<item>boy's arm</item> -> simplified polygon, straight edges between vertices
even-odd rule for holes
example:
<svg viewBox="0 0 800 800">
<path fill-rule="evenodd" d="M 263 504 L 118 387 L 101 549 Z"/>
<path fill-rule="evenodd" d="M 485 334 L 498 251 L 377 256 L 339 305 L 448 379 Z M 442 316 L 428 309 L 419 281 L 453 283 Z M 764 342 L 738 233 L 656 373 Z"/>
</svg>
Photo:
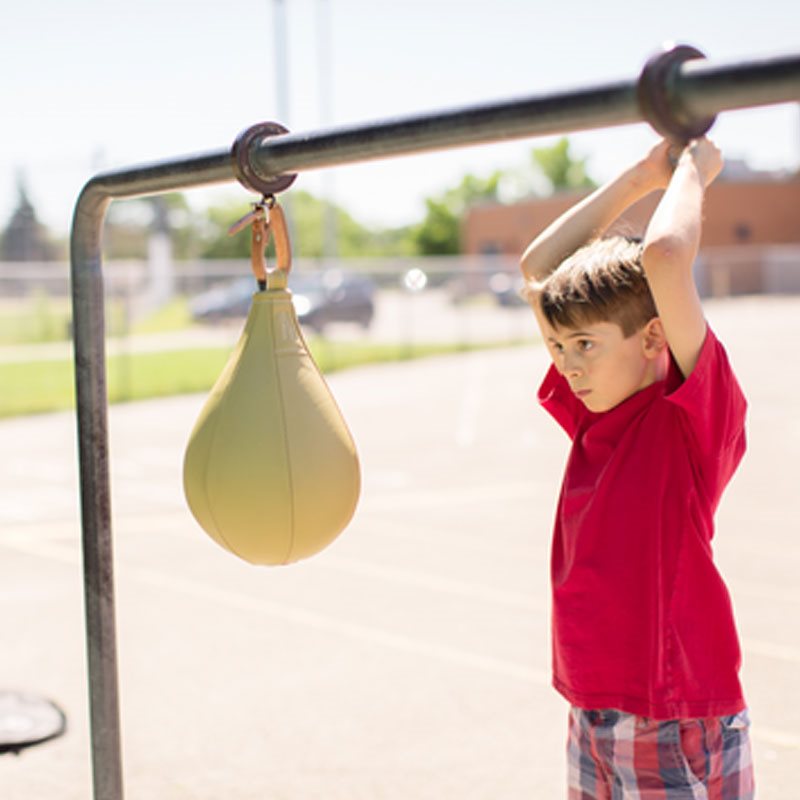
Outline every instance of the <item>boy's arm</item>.
<svg viewBox="0 0 800 800">
<path fill-rule="evenodd" d="M 663 141 L 652 149 L 647 156 L 595 191 L 564 213 L 532 241 L 523 254 L 520 265 L 528 290 L 536 292 L 536 285 L 545 279 L 560 263 L 577 249 L 600 235 L 631 205 L 654 190 L 666 187 L 669 181 L 671 170 L 667 156 L 670 143 Z"/>
<path fill-rule="evenodd" d="M 648 226 L 644 242 L 642 261 L 671 352 L 684 377 L 688 377 L 695 366 L 706 335 L 706 323 L 691 269 L 699 249 L 702 221 L 702 206 L 705 189 L 722 169 L 722 158 L 718 148 L 709 140 L 704 137 L 691 143 L 681 154 L 668 186 Z"/>
</svg>

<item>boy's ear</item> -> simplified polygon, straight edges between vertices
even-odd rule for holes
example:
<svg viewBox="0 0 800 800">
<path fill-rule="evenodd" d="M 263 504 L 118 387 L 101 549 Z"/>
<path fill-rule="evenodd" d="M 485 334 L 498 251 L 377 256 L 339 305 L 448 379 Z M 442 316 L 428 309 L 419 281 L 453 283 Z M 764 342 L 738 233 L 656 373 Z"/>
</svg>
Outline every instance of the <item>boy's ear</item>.
<svg viewBox="0 0 800 800">
<path fill-rule="evenodd" d="M 661 355 L 668 346 L 662 322 L 659 317 L 654 317 L 646 324 L 642 330 L 642 344 L 646 358 L 655 358 Z"/>
</svg>

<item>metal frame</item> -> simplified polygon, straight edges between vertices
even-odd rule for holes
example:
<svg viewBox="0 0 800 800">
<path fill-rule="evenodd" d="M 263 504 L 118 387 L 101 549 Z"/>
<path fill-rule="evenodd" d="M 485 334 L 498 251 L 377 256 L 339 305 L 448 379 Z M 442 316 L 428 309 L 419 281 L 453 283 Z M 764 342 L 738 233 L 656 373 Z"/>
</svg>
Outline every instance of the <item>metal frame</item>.
<svg viewBox="0 0 800 800">
<path fill-rule="evenodd" d="M 94 794 L 95 800 L 121 800 L 123 796 L 116 645 L 107 416 L 104 303 L 101 248 L 105 214 L 111 201 L 237 180 L 247 188 L 260 193 L 275 193 L 288 187 L 300 171 L 461 146 L 629 124 L 644 121 L 671 138 L 682 141 L 707 131 L 719 111 L 800 101 L 800 54 L 725 63 L 707 63 L 699 52 L 686 46 L 666 50 L 649 61 L 637 79 L 304 133 L 286 133 L 276 122 L 254 125 L 237 138 L 232 148 L 101 173 L 88 180 L 76 202 L 71 239 L 71 264 L 85 604 Z"/>
</svg>

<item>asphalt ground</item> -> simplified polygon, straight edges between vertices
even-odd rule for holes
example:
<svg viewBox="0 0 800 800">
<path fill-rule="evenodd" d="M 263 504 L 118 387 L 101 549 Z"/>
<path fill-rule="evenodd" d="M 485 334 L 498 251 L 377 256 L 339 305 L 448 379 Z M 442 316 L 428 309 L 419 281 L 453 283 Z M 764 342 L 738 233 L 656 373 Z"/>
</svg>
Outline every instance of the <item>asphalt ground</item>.
<svg viewBox="0 0 800 800">
<path fill-rule="evenodd" d="M 112 407 L 110 422 L 122 727 L 126 796 L 186 800 L 290 798 L 294 800 L 507 800 L 563 797 L 566 704 L 549 686 L 548 537 L 568 441 L 535 402 L 535 390 L 547 362 L 542 347 L 528 346 L 351 370 L 331 377 L 330 384 L 358 443 L 365 483 L 355 520 L 332 546 L 307 562 L 280 568 L 251 567 L 220 548 L 201 531 L 186 508 L 181 489 L 181 463 L 186 439 L 205 397 L 193 396 Z M 800 766 L 800 624 L 798 470 L 800 459 L 800 298 L 746 298 L 707 304 L 709 318 L 726 345 L 750 401 L 749 450 L 719 509 L 716 555 L 734 598 L 744 649 L 743 679 L 751 710 L 760 798 L 793 800 Z M 1 800 L 82 800 L 91 796 L 74 415 L 63 413 L 0 422 L 0 590 L 4 612 L 0 635 L 0 689 L 36 692 L 57 701 L 69 716 L 66 736 L 17 755 L 0 756 Z"/>
</svg>

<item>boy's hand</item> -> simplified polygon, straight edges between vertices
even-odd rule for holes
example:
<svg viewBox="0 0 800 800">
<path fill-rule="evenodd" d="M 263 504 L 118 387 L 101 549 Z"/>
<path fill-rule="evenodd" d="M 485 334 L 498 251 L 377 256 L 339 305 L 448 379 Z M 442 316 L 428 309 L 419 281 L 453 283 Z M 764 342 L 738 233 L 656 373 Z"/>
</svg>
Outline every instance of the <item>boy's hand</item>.
<svg viewBox="0 0 800 800">
<path fill-rule="evenodd" d="M 681 153 L 678 163 L 692 163 L 697 170 L 705 188 L 713 181 L 722 170 L 723 162 L 721 152 L 714 142 L 704 136 L 689 143 Z"/>
<path fill-rule="evenodd" d="M 697 170 L 705 188 L 715 179 L 722 169 L 723 161 L 720 149 L 706 136 L 693 140 L 683 148 L 668 140 L 663 140 L 653 147 L 637 165 L 637 169 L 644 182 L 657 189 L 665 189 L 669 184 L 675 167 L 683 161 L 692 163 Z"/>
<path fill-rule="evenodd" d="M 673 150 L 674 144 L 668 140 L 662 140 L 650 150 L 647 154 L 635 167 L 644 181 L 654 189 L 663 189 L 667 187 L 671 178 L 675 164 L 675 160 Z"/>
</svg>

